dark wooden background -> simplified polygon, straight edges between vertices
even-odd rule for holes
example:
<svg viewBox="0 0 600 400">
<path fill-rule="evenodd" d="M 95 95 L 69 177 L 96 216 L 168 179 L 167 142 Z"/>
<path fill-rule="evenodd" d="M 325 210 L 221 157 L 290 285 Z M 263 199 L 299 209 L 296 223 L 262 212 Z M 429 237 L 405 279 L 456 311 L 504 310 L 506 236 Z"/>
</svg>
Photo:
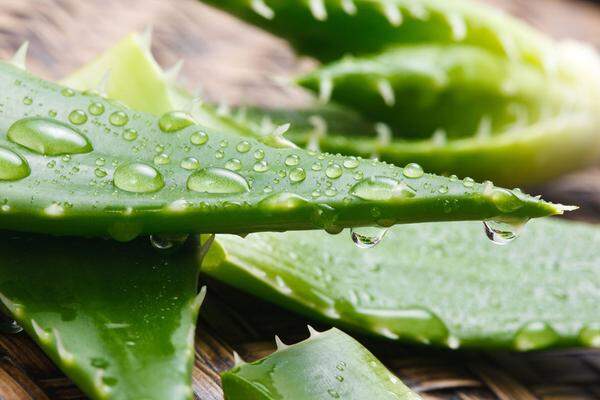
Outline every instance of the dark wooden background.
<svg viewBox="0 0 600 400">
<path fill-rule="evenodd" d="M 296 106 L 306 104 L 310 97 L 296 89 L 284 88 L 274 82 L 272 76 L 288 76 L 311 67 L 314 63 L 308 59 L 297 59 L 283 42 L 192 0 L 0 0 L 0 57 L 7 59 L 24 40 L 30 40 L 30 54 L 28 64 L 33 72 L 50 79 L 59 79 L 106 49 L 127 33 L 152 25 L 154 29 L 153 51 L 162 66 L 170 66 L 182 57 L 185 61 L 182 74 L 183 81 L 191 90 L 201 86 L 207 99 L 235 104 L 248 103 L 275 106 Z M 522 354 L 503 352 L 465 352 L 443 351 L 370 341 L 359 337 L 402 379 L 427 399 L 485 400 L 583 400 L 600 399 L 600 351 L 578 349 Z M 245 359 L 254 360 L 274 350 L 273 336 L 278 333 L 288 343 L 306 338 L 306 320 L 266 303 L 211 281 L 206 302 L 203 306 L 197 333 L 194 389 L 198 400 L 223 400 L 218 374 L 233 365 L 232 351 L 236 349 Z M 83 395 L 41 352 L 27 336 L 21 333 L 0 335 L 0 400 L 84 399 Z M 556 37 L 586 40 L 600 48 L 600 6 L 576 0 L 486 0 L 520 17 Z M 583 206 L 573 217 L 594 222 L 600 221 L 600 169 L 592 168 L 531 190 L 545 194 L 547 198 Z"/>
</svg>

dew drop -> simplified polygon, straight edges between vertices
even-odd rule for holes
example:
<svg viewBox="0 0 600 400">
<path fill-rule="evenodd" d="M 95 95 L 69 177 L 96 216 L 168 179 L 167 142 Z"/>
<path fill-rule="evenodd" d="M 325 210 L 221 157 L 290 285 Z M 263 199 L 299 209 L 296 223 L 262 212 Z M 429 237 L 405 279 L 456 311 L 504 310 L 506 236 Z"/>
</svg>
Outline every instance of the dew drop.
<svg viewBox="0 0 600 400">
<path fill-rule="evenodd" d="M 184 244 L 188 237 L 188 234 L 180 234 L 176 235 L 150 235 L 150 242 L 153 247 L 158 250 L 168 250 L 178 248 Z"/>
<path fill-rule="evenodd" d="M 410 163 L 404 167 L 403 171 L 403 175 L 408 178 L 419 178 L 423 176 L 424 174 L 423 168 L 418 164 L 414 163 Z"/>
<path fill-rule="evenodd" d="M 306 173 L 304 169 L 302 168 L 295 168 L 289 173 L 289 177 L 292 182 L 294 183 L 298 183 L 304 181 L 306 177 Z"/>
<path fill-rule="evenodd" d="M 327 167 L 325 172 L 326 176 L 332 179 L 336 179 L 340 177 L 343 173 L 343 170 L 341 166 L 337 164 L 333 164 Z"/>
<path fill-rule="evenodd" d="M 108 173 L 102 168 L 96 168 L 94 172 L 96 177 L 101 178 L 102 178 L 106 177 Z"/>
<path fill-rule="evenodd" d="M 495 205 L 500 211 L 505 212 L 512 212 L 517 210 L 523 207 L 523 202 L 511 191 L 505 189 L 499 188 L 494 188 L 491 193 L 491 198 Z"/>
<path fill-rule="evenodd" d="M 31 170 L 26 160 L 18 154 L 10 150 L 0 146 L 0 181 L 14 181 L 22 179 L 30 175 Z"/>
<path fill-rule="evenodd" d="M 356 158 L 352 157 L 343 161 L 343 166 L 348 169 L 353 169 L 359 166 L 359 162 Z"/>
<path fill-rule="evenodd" d="M 371 227 L 361 227 L 357 228 L 351 228 L 351 237 L 356 246 L 360 248 L 371 248 L 375 246 L 381 242 L 387 232 L 389 228 Z"/>
<path fill-rule="evenodd" d="M 319 162 L 315 162 L 311 167 L 312 170 L 314 171 L 318 171 L 322 170 L 322 164 Z"/>
<path fill-rule="evenodd" d="M 88 108 L 89 113 L 95 116 L 99 116 L 103 114 L 105 110 L 105 108 L 103 104 L 98 102 L 94 102 L 89 105 Z"/>
<path fill-rule="evenodd" d="M 137 130 L 129 128 L 130 129 L 126 129 L 123 133 L 123 138 L 127 141 L 133 141 L 137 139 L 138 135 L 138 134 Z"/>
<path fill-rule="evenodd" d="M 557 333 L 553 330 L 551 326 L 544 322 L 538 321 L 533 321 L 522 327 L 517 333 L 514 339 L 514 346 L 517 350 L 524 351 L 536 350 L 546 348 L 555 343 L 559 338 Z"/>
<path fill-rule="evenodd" d="M 511 222 L 506 222 L 490 220 L 483 222 L 486 236 L 494 243 L 500 245 L 505 245 L 516 239 L 523 230 L 527 221 L 527 220 Z"/>
<path fill-rule="evenodd" d="M 164 187 L 164 179 L 160 173 L 153 167 L 149 165 L 141 163 L 129 163 L 119 166 L 116 170 L 113 177 L 114 185 L 118 188 L 125 191 L 136 193 L 145 193 L 156 192 Z"/>
<path fill-rule="evenodd" d="M 257 172 L 264 172 L 268 170 L 269 168 L 268 164 L 266 161 L 262 160 L 257 162 L 256 162 L 253 167 L 253 170 Z"/>
<path fill-rule="evenodd" d="M 202 193 L 222 195 L 242 193 L 250 191 L 249 185 L 244 177 L 230 170 L 216 167 L 212 167 L 199 170 L 188 177 L 187 184 L 187 189 L 197 192 Z"/>
<path fill-rule="evenodd" d="M 290 166 L 297 166 L 299 163 L 299 158 L 297 155 L 293 154 L 288 156 L 287 157 L 285 160 L 285 165 Z"/>
<path fill-rule="evenodd" d="M 193 118 L 188 114 L 184 112 L 180 111 L 173 111 L 163 114 L 159 119 L 158 124 L 161 131 L 167 133 L 174 133 L 194 124 L 196 123 Z"/>
<path fill-rule="evenodd" d="M 81 153 L 88 153 L 93 150 L 92 145 L 85 136 L 70 126 L 55 120 L 37 117 L 31 117 L 18 120 L 9 127 L 7 134 L 9 140 L 22 146 L 36 153 L 50 156 Z"/>
<path fill-rule="evenodd" d="M 236 149 L 239 153 L 247 153 L 251 148 L 251 146 L 249 142 L 247 141 L 242 141 L 237 144 Z"/>
<path fill-rule="evenodd" d="M 31 105 L 33 103 L 33 99 L 31 97 L 27 96 L 23 98 L 23 104 L 27 105 Z"/>
<path fill-rule="evenodd" d="M 259 149 L 254 152 L 254 158 L 257 160 L 261 160 L 265 157 L 265 153 L 264 150 L 260 149 Z"/>
<path fill-rule="evenodd" d="M 201 131 L 195 131 L 190 137 L 190 142 L 195 145 L 201 145 L 205 144 L 208 140 L 208 136 L 205 132 Z"/>
<path fill-rule="evenodd" d="M 153 160 L 155 165 L 165 165 L 170 163 L 170 156 L 164 153 L 158 154 L 160 155 L 155 156 Z"/>
<path fill-rule="evenodd" d="M 242 164 L 240 160 L 234 158 L 229 160 L 225 163 L 225 168 L 230 170 L 233 171 L 238 171 L 242 168 Z"/>
<path fill-rule="evenodd" d="M 224 152 L 220 149 L 215 152 L 215 158 L 220 159 L 222 159 L 224 156 Z"/>
<path fill-rule="evenodd" d="M 308 200 L 299 195 L 292 193 L 285 192 L 281 193 L 276 193 L 268 196 L 259 202 L 259 206 L 265 208 L 272 210 L 289 210 L 308 205 Z"/>
<path fill-rule="evenodd" d="M 113 125 L 118 127 L 123 126 L 127 124 L 129 120 L 129 118 L 125 112 L 121 111 L 114 111 L 109 117 L 109 122 Z"/>
<path fill-rule="evenodd" d="M 475 183 L 473 179 L 469 177 L 465 177 L 463 180 L 463 186 L 470 188 L 474 186 Z"/>
<path fill-rule="evenodd" d="M 180 165 L 183 169 L 190 170 L 194 170 L 199 168 L 200 164 L 200 163 L 196 158 L 192 157 L 186 157 L 188 158 L 184 158 L 181 162 Z"/>
<path fill-rule="evenodd" d="M 88 118 L 86 113 L 82 110 L 74 110 L 69 114 L 68 118 L 70 122 L 76 125 L 81 125 L 87 122 Z"/>
<path fill-rule="evenodd" d="M 416 194 L 415 190 L 411 188 L 403 182 L 398 181 L 392 178 L 386 177 L 376 176 L 361 180 L 350 189 L 351 194 L 363 200 L 376 201 L 383 201 L 395 198 L 410 198 L 415 196 Z"/>
<path fill-rule="evenodd" d="M 65 97 L 72 97 L 76 94 L 75 93 L 72 89 L 68 88 L 65 88 L 61 90 L 61 95 Z"/>
</svg>

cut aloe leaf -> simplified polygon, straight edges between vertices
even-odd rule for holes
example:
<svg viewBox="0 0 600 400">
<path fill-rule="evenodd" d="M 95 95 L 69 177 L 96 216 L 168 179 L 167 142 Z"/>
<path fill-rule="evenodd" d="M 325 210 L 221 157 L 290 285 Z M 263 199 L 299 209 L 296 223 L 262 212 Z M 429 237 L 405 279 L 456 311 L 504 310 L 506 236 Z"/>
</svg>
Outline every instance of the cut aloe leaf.
<svg viewBox="0 0 600 400">
<path fill-rule="evenodd" d="M 379 360 L 358 342 L 343 332 L 335 329 L 320 333 L 310 329 L 312 337 L 302 342 L 288 346 L 277 340 L 278 350 L 265 358 L 252 363 L 241 363 L 221 376 L 225 395 L 228 400 L 325 400 L 336 399 L 361 400 L 369 398 L 381 400 L 417 400 L 421 398 L 403 384 L 399 379 L 383 366 Z"/>
<path fill-rule="evenodd" d="M 357 331 L 401 341 L 413 341 L 453 347 L 507 348 L 521 350 L 568 346 L 600 347 L 600 318 L 596 307 L 600 301 L 598 259 L 600 244 L 600 229 L 573 223 L 549 221 L 537 221 L 529 225 L 522 237 L 505 247 L 495 246 L 484 239 L 480 225 L 471 223 L 405 225 L 391 230 L 375 248 L 364 250 L 354 245 L 346 233 L 336 236 L 317 233 L 253 234 L 244 239 L 228 235 L 218 235 L 218 244 L 211 249 L 203 265 L 203 271 L 213 277 L 250 293 L 306 315 Z M 364 248 L 381 239 L 381 233 L 359 231 L 354 232 L 354 240 Z M 495 240 L 504 241 L 506 232 L 487 231 Z"/>
<path fill-rule="evenodd" d="M 88 240 L 72 238 L 60 239 L 44 236 L 24 236 L 14 233 L 2 233 L 0 243 L 0 299 L 18 322 L 56 364 L 92 399 L 192 399 L 191 372 L 194 354 L 193 345 L 196 317 L 205 292 L 197 293 L 198 268 L 194 243 L 190 243 L 177 253 L 153 250 L 147 240 L 126 244 L 109 241 Z"/>
<path fill-rule="evenodd" d="M 491 183 L 480 184 L 425 174 L 419 166 L 411 165 L 403 169 L 375 161 L 284 148 L 280 149 L 232 133 L 211 131 L 197 124 L 189 114 L 181 111 L 169 112 L 158 117 L 135 111 L 90 93 L 82 93 L 41 80 L 14 66 L 2 63 L 0 67 L 0 86 L 7 95 L 0 113 L 0 126 L 6 134 L 0 138 L 0 146 L 6 150 L 1 169 L 14 175 L 0 182 L 3 199 L 0 228 L 41 233 L 111 236 L 119 240 L 129 240 L 143 233 L 246 233 L 254 231 L 320 229 L 334 231 L 353 226 L 463 219 L 521 219 L 562 213 L 566 209 L 519 193 L 496 188 Z"/>
<path fill-rule="evenodd" d="M 323 61 L 330 61 L 348 54 L 375 53 L 395 44 L 421 42 L 454 43 L 458 42 L 488 49 L 507 58 L 519 59 L 543 69 L 553 68 L 553 47 L 552 42 L 524 24 L 494 9 L 466 0 L 293 0 L 289 1 L 267 0 L 203 0 L 207 3 L 222 9 L 288 40 L 300 52 L 317 58 Z"/>
</svg>

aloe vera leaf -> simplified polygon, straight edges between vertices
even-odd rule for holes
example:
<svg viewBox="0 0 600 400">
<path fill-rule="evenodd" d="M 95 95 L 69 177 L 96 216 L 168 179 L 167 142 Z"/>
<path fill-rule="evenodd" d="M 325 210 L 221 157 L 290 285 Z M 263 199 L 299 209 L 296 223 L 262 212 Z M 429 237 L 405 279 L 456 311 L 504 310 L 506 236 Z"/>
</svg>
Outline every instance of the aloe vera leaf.
<svg viewBox="0 0 600 400">
<path fill-rule="evenodd" d="M 383 366 L 379 360 L 358 342 L 346 334 L 336 328 L 323 332 L 317 332 L 309 328 L 311 335 L 307 340 L 288 346 L 278 340 L 278 351 L 253 363 L 242 362 L 231 370 L 222 374 L 222 381 L 225 395 L 228 400 L 282 400 L 286 399 L 303 400 L 327 400 L 341 398 L 350 400 L 370 398 L 384 400 L 390 399 L 416 400 L 421 398 L 403 384 L 399 379 Z"/>
<path fill-rule="evenodd" d="M 0 144 L 14 155 L 8 165 L 10 172 L 26 164 L 31 168 L 15 179 L 1 182 L 4 201 L 0 224 L 5 229 L 61 234 L 108 235 L 120 240 L 129 240 L 142 233 L 245 233 L 265 230 L 338 229 L 351 226 L 454 219 L 520 219 L 561 213 L 566 208 L 517 193 L 496 189 L 492 185 L 458 181 L 423 173 L 419 167 L 399 168 L 379 162 L 334 155 L 312 153 L 297 149 L 278 149 L 225 132 L 213 132 L 195 124 L 187 114 L 180 112 L 168 113 L 159 118 L 135 111 L 95 95 L 80 93 L 39 79 L 9 64 L 0 64 L 0 84 L 7 95 L 0 117 L 0 126 L 7 135 L 0 138 Z"/>
<path fill-rule="evenodd" d="M 3 232 L 0 247 L 0 299 L 18 322 L 60 368 L 92 399 L 191 399 L 191 370 L 194 356 L 193 343 L 196 317 L 205 292 L 197 293 L 198 270 L 195 244 L 189 243 L 177 253 L 153 250 L 147 240 L 123 244 L 117 242 L 71 238 L 67 239 Z"/>
<path fill-rule="evenodd" d="M 546 70 L 553 69 L 554 55 L 553 43 L 543 35 L 517 20 L 495 9 L 466 0 L 298 0 L 288 1 L 266 0 L 204 0 L 204 2 L 220 8 L 286 39 L 300 52 L 324 61 L 330 61 L 348 54 L 372 54 L 396 44 L 423 42 L 450 43 L 462 43 L 484 48 L 510 59 L 517 59 Z"/>
<path fill-rule="evenodd" d="M 456 45 L 423 44 L 393 48 L 374 56 L 359 58 L 348 57 L 318 69 L 299 79 L 301 85 L 317 92 L 327 85 L 327 96 L 339 103 L 353 107 L 372 120 L 388 123 L 397 135 L 404 137 L 429 137 L 437 130 L 443 130 L 448 137 L 472 136 L 476 133 L 484 117 L 488 119 L 488 135 L 499 132 L 516 123 L 524 123 L 538 119 L 543 105 L 549 115 L 555 114 L 566 96 L 566 88 L 556 85 L 541 72 L 529 66 L 507 61 L 485 50 L 470 46 Z"/>
<path fill-rule="evenodd" d="M 527 226 L 524 235 L 506 247 L 494 246 L 484 239 L 479 225 L 467 222 L 460 223 L 405 225 L 389 231 L 382 242 L 373 249 L 358 249 L 346 234 L 334 236 L 319 233 L 253 234 L 244 239 L 228 235 L 218 235 L 218 245 L 212 248 L 202 266 L 204 273 L 252 294 L 311 317 L 361 332 L 396 340 L 419 342 L 452 347 L 507 348 L 521 350 L 568 346 L 600 346 L 600 317 L 598 313 L 600 278 L 598 267 L 600 229 L 575 223 L 555 221 L 536 221 Z"/>
</svg>

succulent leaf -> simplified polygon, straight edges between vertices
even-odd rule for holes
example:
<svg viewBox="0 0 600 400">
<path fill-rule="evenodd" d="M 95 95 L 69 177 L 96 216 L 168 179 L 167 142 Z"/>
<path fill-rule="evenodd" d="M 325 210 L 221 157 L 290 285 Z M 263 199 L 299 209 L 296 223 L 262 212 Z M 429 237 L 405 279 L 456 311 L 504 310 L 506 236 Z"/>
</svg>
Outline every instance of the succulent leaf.
<svg viewBox="0 0 600 400">
<path fill-rule="evenodd" d="M 125 244 L 109 241 L 27 235 L 4 232 L 0 241 L 0 299 L 18 322 L 56 364 L 92 399 L 191 399 L 191 371 L 194 355 L 193 344 L 196 319 L 205 291 L 197 292 L 198 269 L 196 244 L 189 243 L 177 253 L 152 249 L 147 239 Z"/>
<path fill-rule="evenodd" d="M 0 218 L 0 226 L 5 229 L 44 233 L 107 236 L 126 241 L 144 233 L 246 233 L 255 231 L 317 229 L 337 231 L 345 227 L 445 220 L 522 219 L 562 213 L 566 208 L 508 190 L 502 197 L 493 185 L 468 183 L 423 173 L 413 174 L 404 169 L 380 162 L 287 148 L 274 148 L 250 138 L 243 139 L 237 134 L 212 131 L 194 123 L 193 117 L 181 111 L 172 111 L 157 117 L 133 110 L 88 92 L 81 93 L 37 78 L 8 64 L 0 64 L 0 86 L 6 95 L 0 112 L 1 146 L 27 162 L 31 174 L 1 182 L 4 204 Z M 3 162 L 3 169 L 15 170 L 17 166 Z M 438 192 L 439 187 L 449 188 L 446 193 Z"/>
<path fill-rule="evenodd" d="M 369 398 L 385 400 L 417 400 L 421 398 L 403 384 L 398 378 L 385 368 L 378 359 L 359 343 L 343 332 L 334 328 L 328 331 L 313 334 L 306 340 L 296 344 L 280 348 L 274 353 L 258 361 L 251 363 L 243 363 L 224 373 L 222 379 L 225 395 L 228 400 L 327 400 L 339 398 L 351 400 L 360 400 Z"/>
<path fill-rule="evenodd" d="M 247 0 L 202 0 L 207 3 L 224 10 L 286 39 L 301 53 L 312 56 L 322 61 L 331 61 L 349 54 L 359 55 L 375 53 L 397 44 L 433 42 L 441 44 L 461 43 L 483 48 L 509 59 L 521 60 L 540 69 L 551 70 L 554 65 L 555 50 L 551 41 L 528 26 L 492 8 L 467 0 L 326 0 L 314 2 L 307 0 L 292 0 L 288 1 L 266 0 L 260 2 L 261 8 L 256 7 L 258 2 Z M 262 10 L 270 10 L 266 19 L 266 12 L 256 12 Z M 314 7 L 316 2 L 321 6 Z"/>
<path fill-rule="evenodd" d="M 506 247 L 493 245 L 485 239 L 480 224 L 466 223 L 404 225 L 390 230 L 380 244 L 368 250 L 356 248 L 346 233 L 334 236 L 319 233 L 291 232 L 283 234 L 269 233 L 253 234 L 244 239 L 229 235 L 218 235 L 216 243 L 203 263 L 203 272 L 226 283 L 305 315 L 357 331 L 395 340 L 435 344 L 439 346 L 458 347 L 500 348 L 522 350 L 569 346 L 598 347 L 600 342 L 598 305 L 600 278 L 597 261 L 600 242 L 600 228 L 574 223 L 555 221 L 536 221 L 529 224 L 522 236 Z"/>
</svg>

